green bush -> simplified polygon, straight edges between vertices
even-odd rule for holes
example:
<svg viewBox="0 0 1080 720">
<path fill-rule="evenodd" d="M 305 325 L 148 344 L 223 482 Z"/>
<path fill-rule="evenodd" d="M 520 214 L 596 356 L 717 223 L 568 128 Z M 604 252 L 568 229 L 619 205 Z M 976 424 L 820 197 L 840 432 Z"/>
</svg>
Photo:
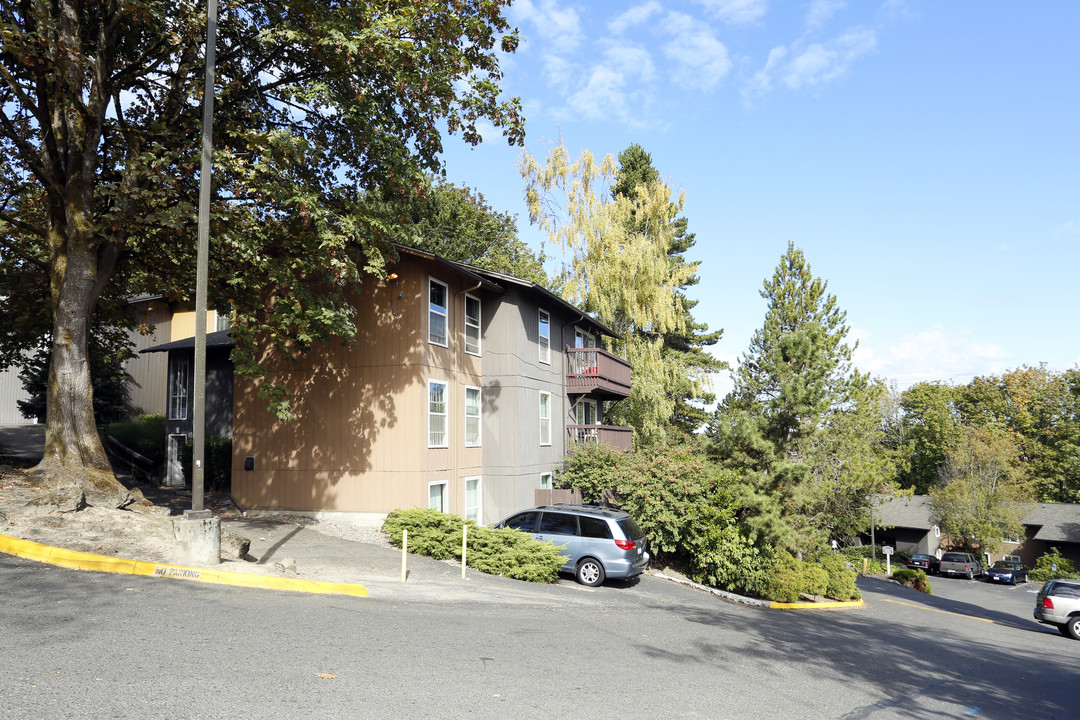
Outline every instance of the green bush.
<svg viewBox="0 0 1080 720">
<path fill-rule="evenodd" d="M 782 552 L 776 559 L 773 565 L 767 597 L 773 601 L 788 603 L 797 602 L 802 594 L 807 591 L 807 581 L 804 571 L 804 563 L 786 552 Z"/>
<path fill-rule="evenodd" d="M 227 492 L 231 490 L 232 454 L 232 442 L 230 438 L 210 437 L 205 439 L 204 449 L 205 465 L 203 476 L 204 490 L 209 491 Z M 193 441 L 187 440 L 181 447 L 181 465 L 184 476 L 189 484 L 193 481 Z"/>
<path fill-rule="evenodd" d="M 884 555 L 881 551 L 881 546 L 877 546 L 876 554 L 876 558 L 871 558 L 872 552 L 872 546 L 852 546 L 843 548 L 839 550 L 839 554 L 854 565 L 856 573 L 863 573 L 863 559 L 867 559 L 867 565 L 866 572 L 869 574 L 885 574 L 886 570 Z"/>
<path fill-rule="evenodd" d="M 552 583 L 557 579 L 559 570 L 565 561 L 558 547 L 548 542 L 536 542 L 528 534 L 512 529 L 496 529 L 479 526 L 458 516 L 422 508 L 395 510 L 389 514 L 382 528 L 392 544 L 401 548 L 404 530 L 408 529 L 408 552 L 438 559 L 461 559 L 462 527 L 468 525 L 466 566 L 487 573 L 532 582 Z"/>
<path fill-rule="evenodd" d="M 683 535 L 681 550 L 685 557 L 684 566 L 688 576 L 696 582 L 731 591 L 740 590 L 756 596 L 767 594 L 771 581 L 773 560 L 770 553 L 756 546 L 736 523 L 734 504 L 722 505 L 715 501 L 694 506 L 685 518 L 687 528 Z"/>
<path fill-rule="evenodd" d="M 1065 578 L 1080 579 L 1072 561 L 1061 556 L 1058 548 L 1052 548 L 1036 560 L 1035 567 L 1029 573 L 1030 579 L 1039 582 L 1044 582 L 1052 579 Z"/>
<path fill-rule="evenodd" d="M 819 561 L 821 566 L 826 572 L 828 576 L 828 586 L 825 593 L 828 597 L 841 601 L 856 600 L 861 598 L 861 594 L 856 585 L 856 572 L 849 569 L 842 555 L 824 555 Z"/>
<path fill-rule="evenodd" d="M 152 461 L 156 467 L 162 466 L 166 458 L 166 423 L 165 416 L 161 414 L 144 414 L 133 420 L 112 423 L 106 426 L 103 431 L 103 439 L 112 436 L 120 443 Z"/>
<path fill-rule="evenodd" d="M 920 592 L 932 594 L 932 588 L 923 570 L 904 568 L 898 568 L 892 572 L 892 579 L 907 587 L 910 587 Z"/>
</svg>

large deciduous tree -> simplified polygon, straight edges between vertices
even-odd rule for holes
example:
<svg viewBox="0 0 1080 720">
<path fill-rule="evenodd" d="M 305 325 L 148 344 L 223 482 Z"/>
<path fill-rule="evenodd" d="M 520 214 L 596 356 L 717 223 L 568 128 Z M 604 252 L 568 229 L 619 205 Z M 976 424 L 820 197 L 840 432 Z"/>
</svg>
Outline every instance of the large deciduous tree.
<svg viewBox="0 0 1080 720">
<path fill-rule="evenodd" d="M 697 263 L 673 263 L 668 256 L 675 232 L 674 219 L 683 207 L 682 195 L 673 197 L 671 189 L 659 180 L 637 184 L 632 195 L 611 192 L 619 172 L 613 155 L 607 155 L 598 162 L 587 149 L 573 163 L 565 146 L 561 143 L 549 152 L 543 165 L 526 153 L 521 164 L 531 221 L 538 224 L 569 256 L 569 262 L 555 283 L 563 297 L 592 314 L 618 332 L 623 339 L 603 338 L 606 348 L 622 353 L 633 365 L 634 378 L 630 398 L 608 415 L 613 420 L 633 427 L 635 443 L 649 445 L 662 441 L 675 410 L 676 388 L 686 383 L 686 369 L 663 355 L 665 333 L 687 333 L 687 318 L 680 291 L 697 270 Z"/>
<path fill-rule="evenodd" d="M 1033 498 L 1032 489 L 1019 453 L 1015 435 L 999 426 L 989 424 L 981 427 L 963 426 L 957 443 L 947 450 L 945 460 L 940 469 L 938 482 L 930 491 L 932 518 L 953 540 L 968 549 L 996 553 L 1005 537 L 1023 538 L 1022 518 L 1030 509 Z"/>
<path fill-rule="evenodd" d="M 331 3 L 302 0 L 225 0 L 219 4 L 212 223 L 211 302 L 233 311 L 239 373 L 261 379 L 263 390 L 280 416 L 288 416 L 288 398 L 256 363 L 255 336 L 286 356 L 302 351 L 318 338 L 353 335 L 350 291 L 367 273 L 380 271 L 397 216 L 384 209 L 409 197 L 438 164 L 444 129 L 478 143 L 477 120 L 485 117 L 519 145 L 524 134 L 518 100 L 500 100 L 498 51 L 513 52 L 518 41 L 502 15 L 508 0 L 390 0 L 380 3 Z M 51 352 L 45 455 L 34 476 L 74 487 L 92 504 L 133 502 L 113 478 L 94 427 L 87 345 L 94 312 L 101 299 L 148 291 L 187 295 L 194 284 L 195 216 L 206 22 L 203 3 L 130 0 L 27 2 L 0 1 L 0 202 L 0 238 L 5 274 L 10 270 L 17 286 L 5 296 L 24 303 L 37 299 L 48 309 Z M 7 323 L 0 338 L 9 345 L 0 362 L 9 362 L 28 346 L 27 323 Z M 7 303 L 0 315 L 26 310 Z"/>
<path fill-rule="evenodd" d="M 673 375 L 674 384 L 670 389 L 675 404 L 669 425 L 685 434 L 695 433 L 707 423 L 708 416 L 703 407 L 714 404 L 716 398 L 710 390 L 709 376 L 726 368 L 727 364 L 708 353 L 705 348 L 716 344 L 723 334 L 722 330 L 709 332 L 706 324 L 695 321 L 692 312 L 699 302 L 687 297 L 687 289 L 701 282 L 697 272 L 700 263 L 688 261 L 684 254 L 695 245 L 695 234 L 688 231 L 688 220 L 674 211 L 667 255 L 670 262 L 684 280 L 677 293 L 676 300 L 684 317 L 682 325 L 684 330 L 672 329 L 662 334 L 661 354 L 665 364 L 682 368 L 682 372 Z M 633 200 L 639 187 L 646 187 L 661 180 L 659 172 L 653 165 L 651 155 L 639 144 L 633 143 L 618 155 L 619 165 L 612 191 L 614 198 L 622 197 Z M 637 222 L 633 213 L 630 220 L 632 229 Z"/>
<path fill-rule="evenodd" d="M 544 253 L 536 253 L 518 237 L 515 219 L 512 215 L 492 209 L 482 195 L 466 187 L 459 187 L 438 179 L 432 179 L 424 192 L 413 196 L 403 216 L 410 224 L 402 229 L 402 242 L 456 261 L 529 280 L 546 287 L 548 280 L 543 267 Z"/>
</svg>

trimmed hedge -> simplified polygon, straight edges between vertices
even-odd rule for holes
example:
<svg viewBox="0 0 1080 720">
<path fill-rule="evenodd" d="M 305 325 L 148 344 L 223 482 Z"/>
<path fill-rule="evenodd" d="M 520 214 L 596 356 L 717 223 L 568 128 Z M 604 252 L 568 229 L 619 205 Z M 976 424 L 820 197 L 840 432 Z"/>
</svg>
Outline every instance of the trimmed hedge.
<svg viewBox="0 0 1080 720">
<path fill-rule="evenodd" d="M 461 559 L 462 528 L 468 525 L 467 544 L 467 566 L 482 572 L 530 582 L 554 583 L 565 560 L 558 547 L 549 542 L 537 542 L 526 533 L 513 529 L 496 529 L 477 525 L 473 520 L 466 521 L 458 516 L 424 508 L 397 509 L 389 514 L 382 528 L 393 545 L 401 548 L 404 530 L 408 529 L 408 552 L 441 560 Z"/>
</svg>

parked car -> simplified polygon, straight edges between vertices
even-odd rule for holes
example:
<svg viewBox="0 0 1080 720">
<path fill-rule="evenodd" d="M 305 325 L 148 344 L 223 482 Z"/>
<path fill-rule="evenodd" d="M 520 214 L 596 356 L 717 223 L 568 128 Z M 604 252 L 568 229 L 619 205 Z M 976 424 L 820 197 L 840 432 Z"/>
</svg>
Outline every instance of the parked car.
<svg viewBox="0 0 1080 720">
<path fill-rule="evenodd" d="M 1047 582 L 1037 595 L 1033 618 L 1041 623 L 1055 625 L 1062 634 L 1080 641 L 1080 581 L 1056 579 Z"/>
<path fill-rule="evenodd" d="M 909 553 L 902 551 L 894 551 L 889 562 L 892 568 L 898 568 L 907 566 L 912 557 Z"/>
<path fill-rule="evenodd" d="M 928 575 L 938 572 L 940 566 L 940 562 L 936 556 L 928 554 L 920 554 L 918 553 L 911 556 L 907 563 L 907 567 L 911 569 L 921 569 Z"/>
<path fill-rule="evenodd" d="M 963 576 L 969 579 L 984 575 L 984 568 L 980 560 L 974 554 L 957 552 L 947 552 L 942 555 L 939 565 L 939 574 L 946 576 Z"/>
<path fill-rule="evenodd" d="M 646 541 L 642 530 L 628 513 L 616 509 L 582 505 L 557 504 L 549 506 L 541 506 L 518 512 L 493 525 L 497 528 L 515 528 L 531 534 L 534 539 L 565 547 L 561 552 L 567 559 L 562 571 L 573 573 L 579 583 L 589 586 L 599 586 L 606 578 L 627 579 L 640 575 L 648 566 L 650 555 L 645 549 Z"/>
<path fill-rule="evenodd" d="M 998 582 L 1011 584 L 1015 584 L 1028 581 L 1028 569 L 1020 563 L 1013 561 L 1008 561 L 1003 560 L 994 562 L 986 571 L 986 578 L 987 582 Z"/>
</svg>

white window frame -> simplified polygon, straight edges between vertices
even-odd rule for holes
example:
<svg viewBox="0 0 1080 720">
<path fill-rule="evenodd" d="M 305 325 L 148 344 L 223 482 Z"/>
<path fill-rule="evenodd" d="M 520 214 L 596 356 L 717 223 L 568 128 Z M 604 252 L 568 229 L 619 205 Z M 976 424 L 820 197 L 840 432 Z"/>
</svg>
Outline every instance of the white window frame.
<svg viewBox="0 0 1080 720">
<path fill-rule="evenodd" d="M 579 349 L 593 349 L 597 347 L 597 341 L 596 336 L 592 333 L 575 326 L 575 347 Z"/>
<path fill-rule="evenodd" d="M 448 481 L 442 480 L 428 483 L 428 508 L 439 510 L 444 513 L 449 513 Z M 436 487 L 441 487 L 441 491 L 439 494 L 439 499 L 443 507 L 440 509 L 434 505 L 432 495 L 432 490 Z"/>
<path fill-rule="evenodd" d="M 480 298 L 466 293 L 464 302 L 465 306 L 464 318 L 465 352 L 468 354 L 479 356 L 481 355 L 481 346 L 482 340 L 481 336 L 482 308 Z M 476 302 L 476 323 L 470 323 L 469 312 L 469 307 L 470 301 Z M 475 333 L 475 345 L 474 349 L 470 349 L 470 329 L 473 329 Z"/>
<path fill-rule="evenodd" d="M 449 312 L 450 298 L 449 289 L 447 284 L 433 277 L 429 277 L 428 298 L 428 342 L 433 345 L 448 347 L 449 335 Z M 444 298 L 444 305 L 434 306 L 432 300 L 432 285 L 442 286 Z M 442 317 L 444 331 L 441 342 L 434 337 L 432 320 L 437 317 Z"/>
<path fill-rule="evenodd" d="M 575 409 L 575 420 L 577 425 L 601 425 L 600 407 L 599 400 L 583 398 L 579 400 Z M 592 407 L 593 422 L 588 422 L 588 407 Z"/>
<path fill-rule="evenodd" d="M 545 490 L 549 490 L 553 489 L 553 474 L 550 472 L 540 473 L 540 489 Z"/>
<path fill-rule="evenodd" d="M 464 516 L 465 520 L 473 520 L 478 524 L 482 524 L 482 476 L 469 476 L 464 479 L 464 496 L 463 500 Z M 469 505 L 469 484 L 475 482 L 475 505 Z"/>
<path fill-rule="evenodd" d="M 429 380 L 427 386 L 428 390 L 427 394 L 428 416 L 428 448 L 447 448 L 449 445 L 449 385 L 446 381 L 436 380 Z M 443 408 L 442 412 L 437 412 L 433 410 L 432 391 L 435 386 L 442 386 L 443 390 Z M 443 424 L 443 440 L 442 444 L 433 443 L 433 435 L 432 420 L 435 418 L 442 418 Z"/>
<path fill-rule="evenodd" d="M 538 334 L 539 356 L 539 362 L 546 364 L 550 364 L 551 360 L 551 341 L 550 337 L 551 319 L 550 313 L 543 309 L 538 309 Z M 543 333 L 546 320 L 547 334 Z"/>
<path fill-rule="evenodd" d="M 191 389 L 191 379 L 190 375 L 191 357 L 177 354 L 171 360 L 169 391 L 168 414 L 168 420 L 187 420 L 189 416 Z"/>
<path fill-rule="evenodd" d="M 1004 544 L 1008 544 L 1017 545 L 1021 544 L 1021 538 L 1018 536 L 1009 536 L 1001 538 Z"/>
<path fill-rule="evenodd" d="M 538 410 L 540 426 L 540 446 L 550 446 L 552 443 L 552 416 L 551 393 L 542 391 L 539 394 L 539 403 Z M 545 417 L 545 408 L 547 412 Z M 545 406 L 545 398 L 546 400 L 546 409 Z"/>
<path fill-rule="evenodd" d="M 465 386 L 465 400 L 463 404 L 465 439 L 465 447 L 480 447 L 482 443 L 482 388 L 474 386 Z M 470 391 L 476 391 L 476 411 L 475 415 L 469 415 L 469 397 Z M 470 440 L 469 435 L 469 424 L 471 419 L 475 419 L 476 427 L 476 437 Z"/>
</svg>

